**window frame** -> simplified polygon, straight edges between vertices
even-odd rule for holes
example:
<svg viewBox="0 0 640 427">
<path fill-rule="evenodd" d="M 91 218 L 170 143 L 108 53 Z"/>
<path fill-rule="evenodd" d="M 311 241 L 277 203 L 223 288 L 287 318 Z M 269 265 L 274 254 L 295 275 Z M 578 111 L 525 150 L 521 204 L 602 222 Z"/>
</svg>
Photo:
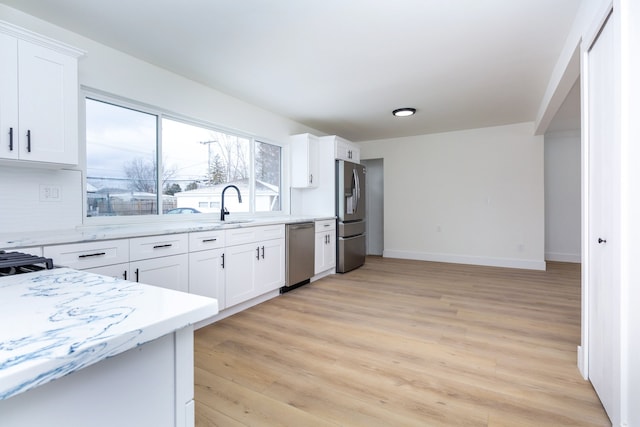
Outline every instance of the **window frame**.
<svg viewBox="0 0 640 427">
<path fill-rule="evenodd" d="M 82 86 L 81 91 L 81 156 L 83 175 L 82 189 L 83 193 L 83 201 L 82 212 L 84 225 L 97 225 L 137 223 L 148 223 L 152 218 L 156 221 L 166 221 L 203 220 L 208 221 L 220 219 L 216 213 L 203 213 L 193 217 L 186 218 L 182 215 L 169 215 L 162 213 L 162 169 L 163 137 L 162 132 L 163 118 L 189 125 L 201 127 L 212 131 L 225 133 L 249 140 L 249 212 L 235 212 L 236 217 L 263 217 L 287 215 L 285 208 L 288 204 L 288 196 L 284 190 L 287 165 L 285 160 L 289 149 L 286 144 L 256 135 L 202 120 L 194 119 L 190 117 L 147 104 Z M 87 159 L 86 118 L 86 99 L 110 104 L 120 107 L 156 116 L 156 180 L 158 213 L 149 215 L 98 216 L 92 217 L 87 217 Z M 280 211 L 264 211 L 256 212 L 255 189 L 256 166 L 255 161 L 257 143 L 265 143 L 280 147 Z"/>
</svg>

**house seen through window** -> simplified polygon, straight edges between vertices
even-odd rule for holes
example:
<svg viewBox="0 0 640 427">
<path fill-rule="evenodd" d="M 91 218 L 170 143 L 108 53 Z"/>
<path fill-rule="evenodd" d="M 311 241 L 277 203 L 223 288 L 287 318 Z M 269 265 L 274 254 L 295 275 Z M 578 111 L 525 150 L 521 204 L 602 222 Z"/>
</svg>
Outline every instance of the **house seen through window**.
<svg viewBox="0 0 640 427">
<path fill-rule="evenodd" d="M 235 185 L 241 191 L 242 203 L 238 202 L 237 192 L 229 189 L 225 196 L 225 207 L 232 212 L 265 212 L 281 210 L 281 188 L 282 150 L 280 146 L 163 116 L 120 106 L 86 97 L 87 189 L 87 216 L 120 216 L 164 214 L 219 213 L 221 206 L 221 193 L 226 185 Z"/>
</svg>

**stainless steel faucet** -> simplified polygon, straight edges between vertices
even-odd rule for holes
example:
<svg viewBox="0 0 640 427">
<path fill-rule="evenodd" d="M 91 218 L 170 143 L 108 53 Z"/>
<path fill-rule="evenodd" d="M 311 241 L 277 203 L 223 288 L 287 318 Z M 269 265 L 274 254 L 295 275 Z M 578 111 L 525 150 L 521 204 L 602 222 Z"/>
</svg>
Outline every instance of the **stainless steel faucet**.
<svg viewBox="0 0 640 427">
<path fill-rule="evenodd" d="M 224 198 L 226 190 L 230 188 L 234 188 L 236 191 L 238 195 L 238 202 L 242 204 L 242 200 L 240 191 L 238 187 L 234 185 L 228 185 L 222 190 L 221 199 L 221 207 L 220 220 L 223 221 L 225 220 L 225 216 L 229 214 L 229 211 L 225 208 L 224 203 Z"/>
</svg>

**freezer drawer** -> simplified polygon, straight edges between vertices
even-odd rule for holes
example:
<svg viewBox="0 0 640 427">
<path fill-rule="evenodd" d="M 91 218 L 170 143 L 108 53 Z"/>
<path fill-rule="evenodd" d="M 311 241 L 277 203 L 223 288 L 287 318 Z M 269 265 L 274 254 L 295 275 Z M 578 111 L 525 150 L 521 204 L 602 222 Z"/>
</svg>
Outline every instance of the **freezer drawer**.
<svg viewBox="0 0 640 427">
<path fill-rule="evenodd" d="M 337 272 L 342 273 L 348 272 L 361 266 L 365 263 L 366 245 L 365 234 L 356 236 L 344 238 L 345 237 L 338 237 L 338 249 Z"/>
</svg>

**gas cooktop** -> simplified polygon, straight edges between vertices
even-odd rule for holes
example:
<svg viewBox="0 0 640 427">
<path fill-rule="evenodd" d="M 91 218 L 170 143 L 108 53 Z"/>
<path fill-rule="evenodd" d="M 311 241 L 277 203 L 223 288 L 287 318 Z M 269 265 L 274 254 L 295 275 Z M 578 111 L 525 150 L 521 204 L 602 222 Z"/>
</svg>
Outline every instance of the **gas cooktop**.
<svg viewBox="0 0 640 427">
<path fill-rule="evenodd" d="M 19 252 L 7 252 L 3 250 L 0 250 L 0 276 L 6 276 L 37 271 L 54 268 L 52 259 Z"/>
</svg>

